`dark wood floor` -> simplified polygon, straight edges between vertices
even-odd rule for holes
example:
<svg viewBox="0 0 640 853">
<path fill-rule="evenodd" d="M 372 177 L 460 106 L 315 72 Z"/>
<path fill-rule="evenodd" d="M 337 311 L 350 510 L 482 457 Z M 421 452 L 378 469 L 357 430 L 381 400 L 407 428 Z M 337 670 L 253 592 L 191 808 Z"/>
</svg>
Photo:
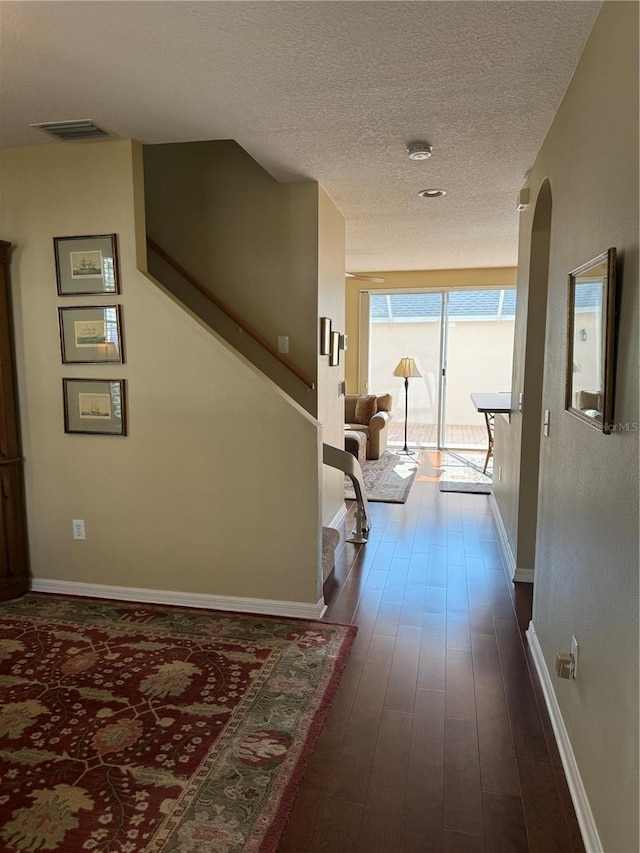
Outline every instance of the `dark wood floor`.
<svg viewBox="0 0 640 853">
<path fill-rule="evenodd" d="M 366 546 L 342 545 L 334 573 L 325 586 L 329 620 L 357 624 L 360 630 L 331 710 L 310 763 L 279 848 L 279 853 L 439 853 L 543 853 L 585 853 L 544 704 L 524 635 L 531 613 L 531 586 L 508 581 L 497 544 L 487 496 L 438 492 L 433 455 L 426 454 L 406 505 L 371 504 L 374 526 Z M 348 534 L 353 525 L 351 516 L 345 525 Z"/>
</svg>

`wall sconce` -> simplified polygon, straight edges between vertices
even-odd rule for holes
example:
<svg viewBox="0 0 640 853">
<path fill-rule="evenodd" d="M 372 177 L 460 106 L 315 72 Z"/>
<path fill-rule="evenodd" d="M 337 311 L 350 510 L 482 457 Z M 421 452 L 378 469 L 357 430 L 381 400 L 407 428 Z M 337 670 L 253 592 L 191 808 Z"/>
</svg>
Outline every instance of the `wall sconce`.
<svg viewBox="0 0 640 853">
<path fill-rule="evenodd" d="M 320 355 L 329 355 L 331 347 L 331 328 L 332 322 L 330 318 L 326 317 L 320 317 Z"/>
<path fill-rule="evenodd" d="M 339 338 L 340 336 L 338 332 L 331 332 L 331 344 L 329 356 L 329 366 L 339 366 Z"/>
</svg>

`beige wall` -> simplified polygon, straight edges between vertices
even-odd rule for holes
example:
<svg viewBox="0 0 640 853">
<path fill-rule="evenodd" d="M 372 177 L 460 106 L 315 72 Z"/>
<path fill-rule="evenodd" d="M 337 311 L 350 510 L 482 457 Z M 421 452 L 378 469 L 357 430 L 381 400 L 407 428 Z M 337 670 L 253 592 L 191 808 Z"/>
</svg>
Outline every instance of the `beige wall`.
<svg viewBox="0 0 640 853">
<path fill-rule="evenodd" d="M 233 140 L 143 146 L 147 233 L 206 287 L 276 347 L 280 334 L 289 336 L 289 359 L 315 382 L 317 372 L 315 334 L 317 313 L 318 261 L 318 183 L 281 184 L 274 179 Z M 237 327 L 197 297 L 191 306 L 233 344 L 313 415 L 317 413 L 316 392 L 307 389 L 302 383 L 244 335 L 238 334 Z M 181 285 L 150 253 L 149 270 L 175 290 Z"/>
<path fill-rule="evenodd" d="M 511 267 L 441 270 L 387 271 L 368 272 L 367 275 L 384 277 L 385 281 L 381 284 L 350 280 L 346 281 L 346 327 L 349 338 L 349 348 L 346 361 L 346 377 L 348 393 L 358 393 L 358 356 L 360 344 L 359 335 L 359 295 L 362 290 L 379 290 L 384 291 L 422 289 L 438 289 L 454 287 L 512 286 L 516 285 L 516 269 Z"/>
<path fill-rule="evenodd" d="M 543 396 L 542 406 L 551 410 L 551 436 L 541 439 L 533 620 L 604 850 L 610 853 L 635 853 L 640 847 L 638 828 L 638 602 L 638 428 L 639 416 L 638 339 L 639 291 L 638 208 L 638 4 L 607 2 L 603 7 L 563 101 L 527 181 L 534 205 L 521 216 L 519 296 L 527 297 L 530 235 L 536 199 L 544 179 L 549 179 L 553 201 Z M 619 312 L 614 420 L 620 427 L 607 437 L 564 411 L 567 273 L 612 245 L 618 249 Z M 577 681 L 558 680 L 554 674 L 555 653 L 569 648 L 572 633 L 581 645 Z M 504 425 L 503 459 L 496 437 L 496 460 L 507 468 L 518 465 L 520 444 L 508 445 L 509 431 L 518 429 Z M 507 530 L 515 529 L 513 491 L 496 495 Z M 517 384 L 525 367 L 514 377 Z"/>
<path fill-rule="evenodd" d="M 254 598 L 316 603 L 319 597 L 319 431 L 317 423 L 137 270 L 134 187 L 139 185 L 137 146 L 129 141 L 41 145 L 2 153 L 2 237 L 15 243 L 11 271 L 15 307 L 17 359 L 32 573 L 38 578 Z M 123 318 L 127 363 L 120 366 L 64 365 L 60 364 L 57 306 L 106 302 L 97 297 L 57 298 L 52 238 L 57 235 L 117 233 L 121 265 Z M 62 377 L 122 377 L 128 382 L 129 436 L 123 438 L 64 434 L 61 385 Z M 87 540 L 72 541 L 71 519 L 86 520 Z"/>
<path fill-rule="evenodd" d="M 317 317 L 331 317 L 333 330 L 344 332 L 345 304 L 344 291 L 345 225 L 343 217 L 325 191 L 320 186 L 318 194 L 318 300 Z M 323 428 L 323 441 L 336 447 L 343 448 L 344 436 L 344 398 L 339 390 L 339 384 L 344 378 L 344 353 L 340 352 L 340 366 L 329 366 L 329 357 L 318 355 L 318 418 Z M 344 475 L 335 469 L 323 465 L 323 522 L 328 525 L 344 506 Z M 315 352 L 319 354 L 319 320 L 316 321 Z"/>
<path fill-rule="evenodd" d="M 252 327 L 276 347 L 279 335 L 289 336 L 289 359 L 317 385 L 312 391 L 212 306 L 153 253 L 149 252 L 148 270 L 190 308 L 322 423 L 324 440 L 342 447 L 343 414 L 338 395 L 338 382 L 345 368 L 329 368 L 327 358 L 319 356 L 318 316 L 331 316 L 342 330 L 344 326 L 344 219 L 329 197 L 316 182 L 282 184 L 276 181 L 233 140 L 144 146 L 145 203 L 148 234 Z M 325 467 L 323 474 L 322 518 L 327 524 L 344 505 L 342 475 Z"/>
</svg>

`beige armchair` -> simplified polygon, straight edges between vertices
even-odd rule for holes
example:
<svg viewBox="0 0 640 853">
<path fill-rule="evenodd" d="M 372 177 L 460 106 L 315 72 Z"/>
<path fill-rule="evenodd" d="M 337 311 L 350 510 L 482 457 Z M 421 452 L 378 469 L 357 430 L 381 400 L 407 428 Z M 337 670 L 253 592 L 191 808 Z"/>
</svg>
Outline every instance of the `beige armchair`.
<svg viewBox="0 0 640 853">
<path fill-rule="evenodd" d="M 603 392 L 595 392 L 581 390 L 576 393 L 576 408 L 584 412 L 596 420 L 602 421 L 603 403 Z"/>
<path fill-rule="evenodd" d="M 366 458 L 372 460 L 379 459 L 387 448 L 388 432 L 388 424 L 392 417 L 392 398 L 391 394 L 379 395 L 345 395 L 345 430 L 353 430 L 365 433 L 367 437 Z"/>
</svg>

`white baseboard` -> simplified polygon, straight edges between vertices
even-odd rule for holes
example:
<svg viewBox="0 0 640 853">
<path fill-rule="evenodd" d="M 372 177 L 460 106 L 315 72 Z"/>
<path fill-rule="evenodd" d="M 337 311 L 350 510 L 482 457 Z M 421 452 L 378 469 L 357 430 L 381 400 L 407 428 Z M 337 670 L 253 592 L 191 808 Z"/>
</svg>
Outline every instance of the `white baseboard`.
<svg viewBox="0 0 640 853">
<path fill-rule="evenodd" d="M 309 603 L 248 598 L 128 587 L 34 578 L 31 582 L 31 590 L 38 592 L 99 598 L 220 610 L 309 619 L 321 619 L 327 609 L 322 596 L 316 604 Z"/>
<path fill-rule="evenodd" d="M 346 504 L 343 502 L 338 510 L 335 515 L 327 526 L 337 529 L 339 529 L 344 519 L 346 518 L 348 511 Z"/>
<path fill-rule="evenodd" d="M 543 693 L 547 709 L 550 717 L 558 748 L 585 847 L 587 853 L 603 853 L 603 849 L 574 754 L 539 641 L 536 634 L 534 625 L 531 621 L 526 633 Z"/>
<path fill-rule="evenodd" d="M 498 507 L 494 494 L 492 492 L 489 496 L 489 504 L 499 535 L 499 544 L 512 581 L 530 583 L 534 583 L 534 569 L 518 567 L 509 542 L 507 532 Z"/>
<path fill-rule="evenodd" d="M 517 567 L 513 576 L 512 580 L 517 582 L 534 583 L 534 569 L 521 568 Z"/>
</svg>

